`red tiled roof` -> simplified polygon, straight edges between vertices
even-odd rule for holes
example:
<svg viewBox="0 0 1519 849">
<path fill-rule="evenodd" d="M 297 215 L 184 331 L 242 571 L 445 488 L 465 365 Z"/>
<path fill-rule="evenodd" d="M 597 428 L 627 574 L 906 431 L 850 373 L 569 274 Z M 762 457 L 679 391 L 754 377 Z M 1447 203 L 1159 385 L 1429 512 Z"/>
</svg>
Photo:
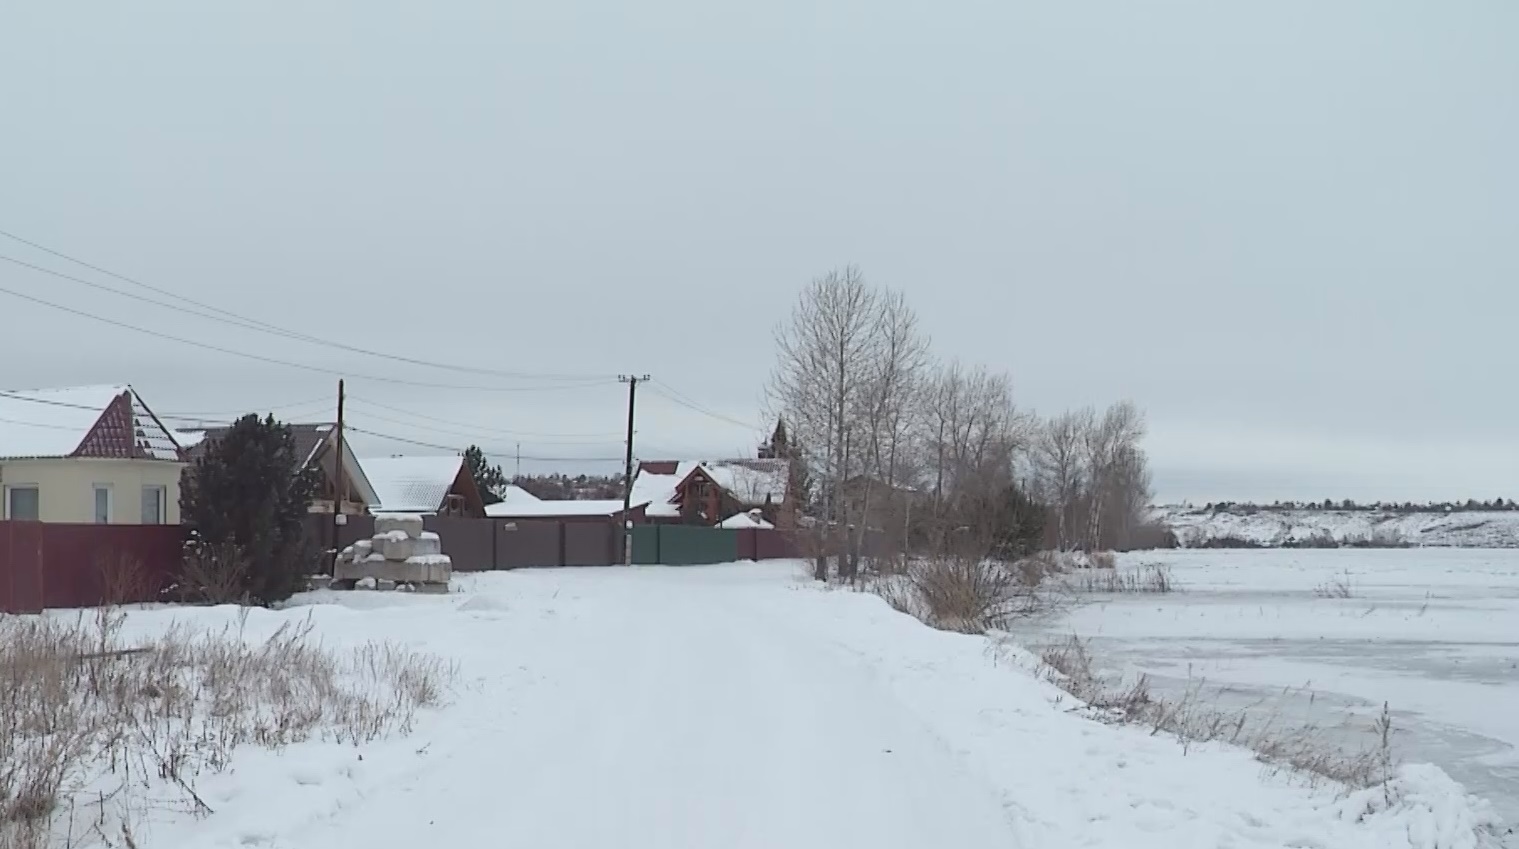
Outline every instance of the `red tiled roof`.
<svg viewBox="0 0 1519 849">
<path fill-rule="evenodd" d="M 5 419 L 10 427 L 0 440 L 0 456 L 15 458 L 83 457 L 113 459 L 136 459 L 183 460 L 182 451 L 168 431 L 129 385 L 43 390 L 5 391 L 0 396 L 7 404 L 7 414 L 13 407 L 18 411 L 15 419 Z"/>
</svg>

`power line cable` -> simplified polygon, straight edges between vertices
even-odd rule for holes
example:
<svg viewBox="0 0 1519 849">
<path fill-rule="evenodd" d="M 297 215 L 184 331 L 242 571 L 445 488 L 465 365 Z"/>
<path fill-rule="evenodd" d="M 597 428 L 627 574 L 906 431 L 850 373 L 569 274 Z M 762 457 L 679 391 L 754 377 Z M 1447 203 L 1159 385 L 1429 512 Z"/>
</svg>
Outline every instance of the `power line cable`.
<svg viewBox="0 0 1519 849">
<path fill-rule="evenodd" d="M 52 302 L 0 286 L 0 294 L 4 294 L 70 314 L 182 344 L 257 361 L 333 376 L 408 386 L 471 391 L 507 392 L 520 391 L 548 391 L 582 389 L 612 381 L 608 380 L 575 384 L 523 387 L 481 386 L 446 384 L 364 374 L 295 362 L 237 350 L 163 333 Z"/>
<path fill-rule="evenodd" d="M 400 437 L 346 424 L 345 429 L 357 433 L 410 445 L 448 451 L 459 454 L 463 454 L 465 449 L 457 446 L 434 443 L 404 437 Z M 545 462 L 621 462 L 622 457 L 550 457 L 521 455 L 521 459 Z M 506 450 L 494 450 L 490 447 L 479 446 L 486 455 L 501 457 L 515 456 L 515 452 Z"/>
<path fill-rule="evenodd" d="M 676 404 L 714 419 L 752 430 L 758 430 L 763 431 L 764 427 L 757 427 L 754 423 L 742 421 L 713 411 L 696 403 L 664 382 L 655 380 L 655 386 L 650 387 L 650 391 Z"/>
<path fill-rule="evenodd" d="M 31 422 L 6 418 L 0 418 L 0 423 L 39 428 L 45 429 L 62 430 L 78 432 L 79 428 L 69 426 L 45 423 Z"/>
<path fill-rule="evenodd" d="M 564 437 L 589 439 L 602 436 L 612 437 L 612 441 L 621 442 L 622 434 L 610 432 L 581 434 L 557 432 L 535 432 L 490 428 L 456 420 L 429 415 L 398 407 L 388 405 L 366 399 L 356 398 L 350 395 L 349 402 L 377 408 L 431 422 L 461 426 L 483 432 L 489 432 L 516 437 Z"/>
<path fill-rule="evenodd" d="M 427 432 L 476 439 L 483 435 L 510 436 L 506 432 L 483 430 L 462 430 L 430 424 L 420 424 L 382 415 L 369 411 L 360 411 L 366 418 Z M 542 445 L 598 445 L 602 446 L 620 444 L 621 440 L 612 439 L 608 440 L 529 440 L 531 444 Z M 354 400 L 349 398 L 350 403 Z"/>
<path fill-rule="evenodd" d="M 160 415 L 171 415 L 178 418 L 187 418 L 204 417 L 208 419 L 226 416 L 242 416 L 254 411 L 265 412 L 273 412 L 281 410 L 298 409 L 303 409 L 320 404 L 325 407 L 331 405 L 330 397 L 322 397 L 272 406 L 255 405 L 253 409 L 210 411 L 175 411 L 171 413 Z"/>
<path fill-rule="evenodd" d="M 610 379 L 613 375 L 587 374 L 534 374 L 431 361 L 366 349 L 303 333 L 251 318 L 198 301 L 177 293 L 87 262 L 1 229 L 0 235 L 110 277 L 198 308 L 204 312 L 198 312 L 178 303 L 167 303 L 130 294 L 94 281 L 90 281 L 0 254 L 1 260 L 128 298 L 132 298 L 164 308 L 309 343 L 404 363 L 443 370 L 512 378 L 555 381 L 602 381 Z"/>
</svg>

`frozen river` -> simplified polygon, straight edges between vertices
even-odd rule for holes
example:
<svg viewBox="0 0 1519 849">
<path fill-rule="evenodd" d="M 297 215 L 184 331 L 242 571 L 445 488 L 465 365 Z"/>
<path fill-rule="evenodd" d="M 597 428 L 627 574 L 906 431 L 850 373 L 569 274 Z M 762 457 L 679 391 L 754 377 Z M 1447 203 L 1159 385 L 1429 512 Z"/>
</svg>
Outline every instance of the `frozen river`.
<svg viewBox="0 0 1519 849">
<path fill-rule="evenodd" d="M 1164 595 L 1090 595 L 1059 615 L 1018 628 L 1017 638 L 1034 645 L 1076 634 L 1087 640 L 1105 676 L 1148 674 L 1155 689 L 1175 694 L 1192 687 L 1220 706 L 1274 712 L 1286 721 L 1313 722 L 1351 747 L 1373 746 L 1372 721 L 1386 701 L 1393 716 L 1395 754 L 1405 762 L 1434 762 L 1476 794 L 1491 800 L 1510 828 L 1519 823 L 1519 551 L 1420 549 L 1394 550 L 1142 552 L 1123 556 L 1119 569 L 1136 569 L 1155 562 L 1168 566 L 1181 591 Z"/>
</svg>

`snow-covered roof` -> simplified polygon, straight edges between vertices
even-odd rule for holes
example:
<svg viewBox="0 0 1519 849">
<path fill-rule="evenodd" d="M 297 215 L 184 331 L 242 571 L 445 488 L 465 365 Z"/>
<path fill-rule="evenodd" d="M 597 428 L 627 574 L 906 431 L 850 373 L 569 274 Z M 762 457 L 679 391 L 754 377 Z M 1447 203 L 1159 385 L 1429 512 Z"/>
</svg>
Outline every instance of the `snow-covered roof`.
<svg viewBox="0 0 1519 849">
<path fill-rule="evenodd" d="M 736 460 L 713 461 L 704 464 L 704 468 L 717 484 L 727 490 L 742 503 L 750 505 L 762 505 L 767 501 L 778 505 L 786 500 L 790 474 L 789 461 L 782 459 L 744 459 Z"/>
<path fill-rule="evenodd" d="M 518 518 L 569 516 L 612 516 L 621 512 L 624 503 L 619 499 L 613 500 L 536 500 L 530 501 L 506 501 L 486 506 L 486 514 L 491 517 Z"/>
<path fill-rule="evenodd" d="M 177 461 L 182 459 L 177 441 L 128 384 L 33 390 L 0 390 L 0 456 L 11 459 L 83 456 L 109 458 Z"/>
<path fill-rule="evenodd" d="M 719 523 L 718 527 L 728 529 L 770 529 L 775 526 L 761 517 L 745 512 L 740 512 Z"/>
<path fill-rule="evenodd" d="M 182 448 L 189 449 L 198 445 L 207 438 L 207 431 L 203 429 L 201 430 L 175 430 L 173 434 L 176 441 Z"/>
<path fill-rule="evenodd" d="M 664 474 L 652 471 L 648 468 L 641 467 L 635 477 L 631 492 L 631 498 L 634 503 L 648 503 L 646 515 L 653 517 L 673 517 L 679 515 L 679 508 L 674 501 L 679 484 L 701 463 L 697 461 L 681 461 L 675 465 L 674 473 Z"/>
<path fill-rule="evenodd" d="M 461 455 L 446 456 L 411 456 L 367 458 L 358 461 L 378 499 L 378 506 L 371 508 L 377 512 L 396 513 L 432 513 L 438 510 L 457 479 L 464 460 Z"/>
<path fill-rule="evenodd" d="M 679 515 L 680 509 L 675 500 L 679 486 L 698 467 L 743 504 L 759 506 L 768 502 L 779 505 L 785 501 L 790 474 L 789 462 L 783 459 L 739 459 L 710 461 L 681 461 L 674 463 L 648 463 L 640 467 L 633 484 L 632 499 L 635 504 L 648 503 L 647 515 L 653 517 L 671 517 Z M 660 473 L 673 466 L 673 473 Z"/>
<path fill-rule="evenodd" d="M 516 505 L 540 502 L 539 498 L 520 486 L 513 484 L 507 486 L 502 493 L 502 504 L 512 504 Z"/>
</svg>

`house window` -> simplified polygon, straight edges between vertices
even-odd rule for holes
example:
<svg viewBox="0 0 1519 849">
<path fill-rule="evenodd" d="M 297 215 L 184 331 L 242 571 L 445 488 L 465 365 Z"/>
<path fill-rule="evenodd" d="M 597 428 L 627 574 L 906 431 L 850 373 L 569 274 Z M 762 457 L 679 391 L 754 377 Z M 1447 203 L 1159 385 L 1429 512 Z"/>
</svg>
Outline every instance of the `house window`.
<svg viewBox="0 0 1519 849">
<path fill-rule="evenodd" d="M 4 499 L 5 519 L 23 521 L 38 521 L 40 517 L 40 490 L 36 485 L 29 486 L 5 486 Z"/>
<path fill-rule="evenodd" d="M 141 518 L 142 524 L 164 524 L 166 520 L 166 488 L 162 486 L 144 486 L 142 490 L 142 511 Z"/>
<path fill-rule="evenodd" d="M 112 508 L 112 487 L 107 484 L 95 484 L 93 488 L 93 521 L 97 524 L 109 524 L 111 520 Z"/>
</svg>

